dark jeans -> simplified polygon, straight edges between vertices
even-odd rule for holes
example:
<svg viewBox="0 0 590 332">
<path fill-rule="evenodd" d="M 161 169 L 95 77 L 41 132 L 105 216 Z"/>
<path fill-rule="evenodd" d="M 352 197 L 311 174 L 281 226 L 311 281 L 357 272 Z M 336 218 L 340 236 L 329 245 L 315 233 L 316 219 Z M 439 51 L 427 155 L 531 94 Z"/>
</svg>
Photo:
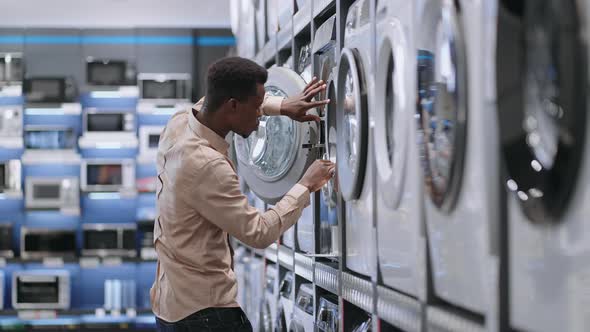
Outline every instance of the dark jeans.
<svg viewBox="0 0 590 332">
<path fill-rule="evenodd" d="M 252 332 L 252 326 L 242 309 L 238 307 L 236 308 L 208 308 L 197 312 L 177 322 L 172 323 L 156 318 L 157 330 L 161 332 L 220 332 L 224 331 L 231 332 Z"/>
</svg>

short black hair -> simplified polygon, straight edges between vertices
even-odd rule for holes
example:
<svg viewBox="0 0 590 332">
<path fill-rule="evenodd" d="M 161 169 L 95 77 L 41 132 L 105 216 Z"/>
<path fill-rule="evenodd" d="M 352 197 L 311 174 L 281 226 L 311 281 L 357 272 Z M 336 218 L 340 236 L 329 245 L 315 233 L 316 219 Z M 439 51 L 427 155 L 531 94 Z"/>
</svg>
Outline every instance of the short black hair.
<svg viewBox="0 0 590 332">
<path fill-rule="evenodd" d="M 251 60 L 239 57 L 227 57 L 219 60 L 210 65 L 208 69 L 207 82 L 207 93 L 205 103 L 207 110 L 214 111 L 220 107 L 224 102 L 231 98 L 243 101 L 249 97 L 257 95 L 257 84 L 263 84 L 267 81 L 268 73 L 266 69 Z"/>
</svg>

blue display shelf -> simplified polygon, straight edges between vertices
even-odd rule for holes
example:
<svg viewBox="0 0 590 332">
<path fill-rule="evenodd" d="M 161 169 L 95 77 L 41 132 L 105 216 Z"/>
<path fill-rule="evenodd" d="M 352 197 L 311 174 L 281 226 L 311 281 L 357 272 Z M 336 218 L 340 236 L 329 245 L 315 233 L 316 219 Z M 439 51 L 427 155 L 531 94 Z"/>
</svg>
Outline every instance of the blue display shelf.
<svg viewBox="0 0 590 332">
<path fill-rule="evenodd" d="M 137 156 L 138 150 L 137 148 L 122 148 L 118 147 L 114 144 L 108 143 L 112 145 L 107 145 L 103 148 L 81 149 L 81 154 L 83 158 L 88 159 L 104 158 L 113 159 L 124 159 L 128 158 L 133 159 Z"/>
<path fill-rule="evenodd" d="M 107 279 L 134 280 L 138 283 L 136 279 L 138 264 L 134 263 L 123 263 L 121 264 L 112 266 L 104 265 L 99 265 L 92 267 L 81 267 L 81 291 L 82 289 L 84 294 L 79 307 L 81 309 L 92 309 L 104 307 L 104 284 Z M 136 300 L 138 302 L 139 298 L 138 296 Z"/>
<path fill-rule="evenodd" d="M 82 195 L 82 208 L 83 214 L 82 221 L 85 223 L 131 223 L 135 222 L 137 203 L 137 197 L 124 197 L 117 193 L 87 193 Z"/>
</svg>

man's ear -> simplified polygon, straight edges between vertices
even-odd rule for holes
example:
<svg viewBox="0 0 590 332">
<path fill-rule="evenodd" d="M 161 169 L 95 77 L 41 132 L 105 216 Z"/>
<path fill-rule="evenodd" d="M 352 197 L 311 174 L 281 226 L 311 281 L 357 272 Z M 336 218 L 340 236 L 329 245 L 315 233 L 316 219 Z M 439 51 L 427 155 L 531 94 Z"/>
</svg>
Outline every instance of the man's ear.
<svg viewBox="0 0 590 332">
<path fill-rule="evenodd" d="M 236 111 L 238 106 L 238 100 L 234 99 L 236 98 L 231 98 L 229 99 L 226 102 L 228 106 L 232 111 Z"/>
</svg>

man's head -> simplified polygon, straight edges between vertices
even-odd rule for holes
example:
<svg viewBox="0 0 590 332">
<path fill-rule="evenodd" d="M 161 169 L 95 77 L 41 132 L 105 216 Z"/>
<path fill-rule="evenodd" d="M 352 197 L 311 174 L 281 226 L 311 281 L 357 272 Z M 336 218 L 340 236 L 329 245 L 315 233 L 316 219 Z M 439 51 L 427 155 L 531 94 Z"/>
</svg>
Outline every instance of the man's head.
<svg viewBox="0 0 590 332">
<path fill-rule="evenodd" d="M 248 136 L 258 128 L 259 109 L 264 99 L 265 92 L 264 85 L 268 76 L 267 70 L 250 60 L 238 57 L 228 57 L 217 61 L 209 67 L 207 78 L 207 94 L 205 100 L 205 106 L 206 112 L 214 112 L 221 116 L 228 125 L 230 130 L 244 137 Z"/>
</svg>

